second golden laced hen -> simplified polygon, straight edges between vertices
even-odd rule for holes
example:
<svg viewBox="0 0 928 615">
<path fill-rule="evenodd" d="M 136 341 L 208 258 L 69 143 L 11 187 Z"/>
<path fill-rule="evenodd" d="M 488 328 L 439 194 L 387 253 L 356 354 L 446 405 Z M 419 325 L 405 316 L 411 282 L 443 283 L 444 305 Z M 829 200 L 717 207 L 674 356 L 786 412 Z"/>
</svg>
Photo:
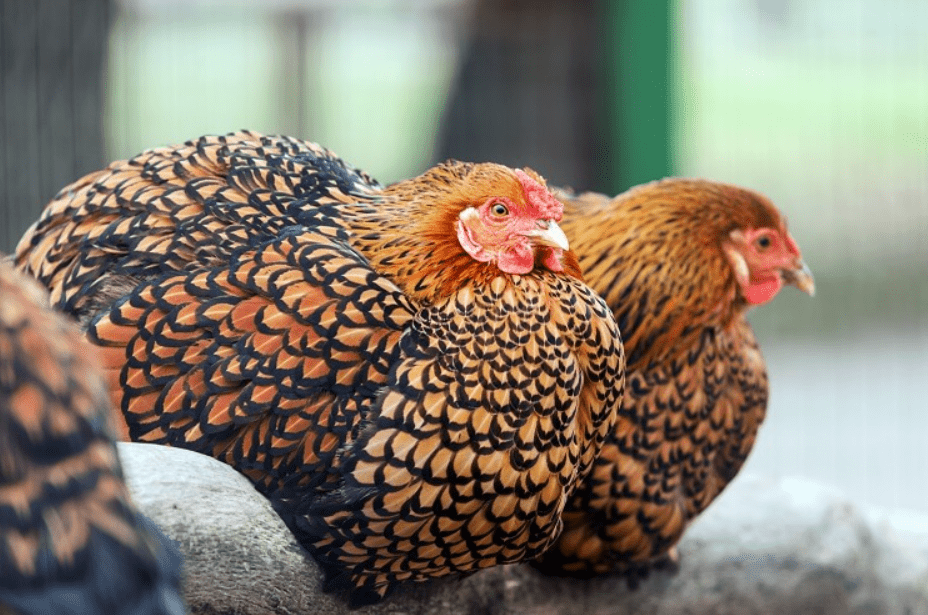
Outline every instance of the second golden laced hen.
<svg viewBox="0 0 928 615">
<path fill-rule="evenodd" d="M 581 281 L 577 264 L 558 225 L 563 208 L 534 173 L 493 164 L 444 163 L 415 178 L 384 188 L 319 146 L 289 138 L 240 133 L 154 150 L 85 178 L 61 192 L 18 245 L 17 262 L 49 287 L 58 304 L 87 323 L 90 340 L 103 347 L 115 401 L 124 413 L 133 439 L 180 446 L 209 454 L 238 468 L 266 495 L 327 572 L 326 589 L 348 589 L 352 605 L 376 602 L 398 582 L 444 576 L 537 557 L 559 533 L 566 497 L 590 467 L 613 422 L 624 384 L 624 356 L 616 322 L 606 304 Z"/>
<path fill-rule="evenodd" d="M 83 339 L 72 322 L 49 308 L 47 296 L 35 281 L 15 271 L 11 265 L 0 259 L 0 613 L 39 614 L 181 615 L 186 612 L 181 596 L 181 560 L 175 546 L 132 506 L 112 437 L 113 417 L 104 381 L 92 347 Z"/>
<path fill-rule="evenodd" d="M 565 205 L 564 226 L 589 284 L 604 297 L 618 318 L 628 358 L 627 387 L 616 424 L 584 485 L 575 492 L 564 515 L 565 530 L 537 566 L 552 573 L 584 576 L 612 572 L 627 574 L 631 586 L 654 564 L 676 561 L 675 546 L 689 523 L 723 490 L 739 471 L 754 442 L 767 405 L 768 387 L 765 363 L 745 314 L 751 307 L 771 300 L 785 283 L 812 294 L 815 285 L 781 214 L 766 197 L 739 187 L 700 180 L 673 178 L 636 187 L 612 199 L 603 195 L 558 193 Z"/>
</svg>

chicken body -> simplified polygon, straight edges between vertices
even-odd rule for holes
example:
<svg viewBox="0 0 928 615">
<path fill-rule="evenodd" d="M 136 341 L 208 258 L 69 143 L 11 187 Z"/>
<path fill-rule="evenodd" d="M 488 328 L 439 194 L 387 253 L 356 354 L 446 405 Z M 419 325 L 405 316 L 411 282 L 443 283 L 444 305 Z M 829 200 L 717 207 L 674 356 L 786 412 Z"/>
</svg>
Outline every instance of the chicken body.
<svg viewBox="0 0 928 615">
<path fill-rule="evenodd" d="M 559 245 L 561 207 L 535 175 L 493 164 L 445 163 L 416 178 L 384 188 L 319 146 L 287 138 L 241 133 L 155 150 L 86 178 L 61 193 L 19 244 L 17 262 L 48 286 L 58 304 L 87 323 L 89 339 L 103 348 L 115 401 L 124 413 L 133 439 L 175 445 L 209 454 L 236 467 L 256 484 L 327 571 L 326 589 L 348 589 L 354 606 L 377 601 L 399 581 L 427 579 L 537 557 L 559 533 L 565 499 L 591 465 L 614 421 L 624 382 L 624 356 L 616 322 L 606 304 L 580 280 L 574 256 Z"/>
<path fill-rule="evenodd" d="M 91 346 L 83 340 L 74 326 L 48 308 L 44 291 L 33 281 L 0 260 L 0 571 L 0 613 L 89 613 L 182 615 L 185 611 L 180 594 L 180 557 L 174 546 L 131 504 L 112 439 L 111 412 L 105 384 Z"/>
<path fill-rule="evenodd" d="M 558 193 L 565 206 L 564 226 L 589 284 L 605 298 L 620 324 L 628 359 L 627 387 L 615 427 L 583 486 L 575 492 L 564 515 L 565 532 L 536 565 L 550 573 L 585 576 L 612 572 L 625 573 L 632 584 L 653 565 L 677 560 L 674 547 L 688 525 L 737 474 L 750 451 L 766 410 L 769 389 L 765 363 L 745 314 L 752 305 L 770 300 L 783 284 L 793 284 L 812 294 L 813 282 L 778 210 L 765 197 L 741 188 L 705 181 L 673 178 L 637 187 L 612 199 L 603 195 Z"/>
</svg>

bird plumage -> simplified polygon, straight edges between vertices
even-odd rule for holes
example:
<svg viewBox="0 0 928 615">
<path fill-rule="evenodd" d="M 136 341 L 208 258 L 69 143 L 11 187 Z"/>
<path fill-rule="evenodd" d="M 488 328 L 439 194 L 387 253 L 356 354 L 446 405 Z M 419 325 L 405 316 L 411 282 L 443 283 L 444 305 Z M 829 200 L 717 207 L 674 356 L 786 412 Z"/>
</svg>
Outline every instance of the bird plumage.
<svg viewBox="0 0 928 615">
<path fill-rule="evenodd" d="M 127 418 L 132 438 L 187 447 L 225 460 L 251 478 L 327 570 L 327 588 L 350 590 L 354 605 L 376 601 L 398 582 L 442 576 L 535 557 L 556 537 L 567 495 L 587 471 L 612 424 L 624 383 L 624 355 L 614 318 L 601 299 L 581 281 L 574 255 L 558 246 L 557 225 L 562 210 L 535 173 L 490 164 L 444 163 L 415 178 L 385 188 L 318 146 L 288 138 L 239 133 L 151 151 L 79 182 L 59 195 L 19 244 L 17 262 L 49 286 L 57 303 L 87 323 L 89 338 L 102 348 L 116 402 Z"/>
<path fill-rule="evenodd" d="M 52 303 L 84 321 L 135 286 L 137 281 L 172 271 L 224 265 L 235 250 L 293 224 L 302 209 L 368 197 L 380 184 L 359 170 L 348 167 L 330 151 L 313 144 L 282 136 L 272 141 L 247 132 L 221 136 L 207 136 L 178 147 L 153 148 L 133 158 L 112 163 L 108 168 L 85 176 L 60 191 L 24 235 L 16 249 L 16 265 L 34 276 L 49 289 Z"/>
<path fill-rule="evenodd" d="M 34 281 L 14 271 L 9 263 L 0 263 L 0 487 L 0 611 L 16 613 L 90 613 L 179 615 L 185 611 L 180 594 L 180 557 L 174 545 L 131 504 L 112 437 L 112 414 L 105 385 L 92 347 L 81 338 L 75 326 L 48 308 L 46 295 Z"/>
<path fill-rule="evenodd" d="M 588 477 L 572 497 L 564 516 L 565 531 L 537 565 L 548 572 L 582 576 L 612 572 L 626 573 L 632 581 L 651 566 L 675 558 L 674 548 L 687 526 L 737 474 L 752 447 L 766 410 L 769 389 L 765 364 L 745 313 L 753 304 L 769 300 L 784 283 L 812 291 L 812 281 L 780 213 L 765 197 L 746 189 L 707 181 L 674 178 L 639 186 L 614 198 L 596 194 L 557 193 L 565 205 L 564 229 L 589 284 L 605 298 L 621 327 L 628 359 L 627 387 L 616 424 Z"/>
</svg>

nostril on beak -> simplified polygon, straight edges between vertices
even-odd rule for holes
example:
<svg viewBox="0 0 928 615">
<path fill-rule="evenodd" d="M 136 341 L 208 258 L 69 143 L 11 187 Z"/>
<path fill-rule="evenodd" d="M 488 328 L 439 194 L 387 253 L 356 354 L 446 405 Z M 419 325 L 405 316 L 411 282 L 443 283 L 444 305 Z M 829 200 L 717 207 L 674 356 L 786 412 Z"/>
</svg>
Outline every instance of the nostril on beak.
<svg viewBox="0 0 928 615">
<path fill-rule="evenodd" d="M 536 221 L 536 227 L 537 225 L 539 229 L 545 230 L 549 229 L 550 225 L 549 221 L 547 220 L 540 219 Z"/>
</svg>

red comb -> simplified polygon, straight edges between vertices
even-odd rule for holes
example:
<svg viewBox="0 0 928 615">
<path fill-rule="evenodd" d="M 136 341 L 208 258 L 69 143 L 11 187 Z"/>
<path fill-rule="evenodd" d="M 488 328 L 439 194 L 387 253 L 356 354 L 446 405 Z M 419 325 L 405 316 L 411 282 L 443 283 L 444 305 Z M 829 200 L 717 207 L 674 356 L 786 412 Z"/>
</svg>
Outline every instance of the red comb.
<svg viewBox="0 0 928 615">
<path fill-rule="evenodd" d="M 515 170 L 516 176 L 523 189 L 528 203 L 534 207 L 539 211 L 539 217 L 543 219 L 551 219 L 558 223 L 562 218 L 563 214 L 563 205 L 555 198 L 551 192 L 540 183 L 522 170 Z"/>
</svg>

